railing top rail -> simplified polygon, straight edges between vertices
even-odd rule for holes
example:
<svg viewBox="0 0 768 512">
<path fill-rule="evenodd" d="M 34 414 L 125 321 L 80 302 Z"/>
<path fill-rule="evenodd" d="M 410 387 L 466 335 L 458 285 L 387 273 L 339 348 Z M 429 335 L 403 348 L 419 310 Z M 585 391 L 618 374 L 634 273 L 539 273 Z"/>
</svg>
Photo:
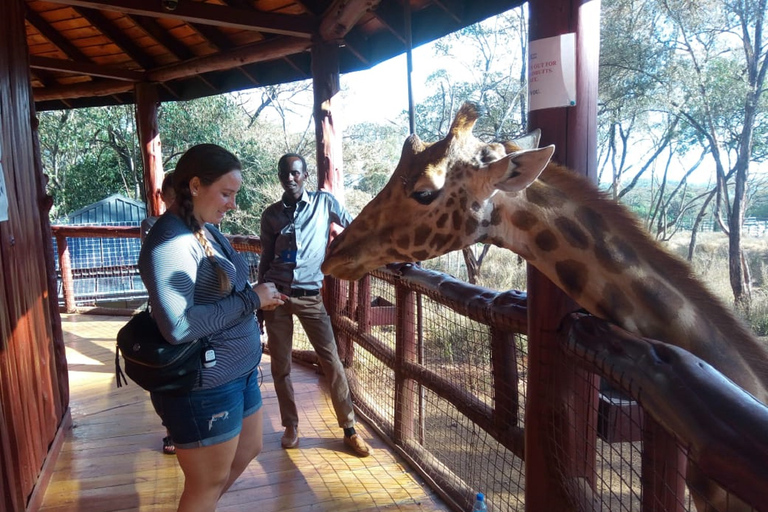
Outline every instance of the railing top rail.
<svg viewBox="0 0 768 512">
<path fill-rule="evenodd" d="M 52 225 L 51 228 L 53 235 L 58 237 L 83 238 L 140 238 L 141 228 L 138 226 L 102 226 L 80 225 Z"/>
<path fill-rule="evenodd" d="M 602 375 L 614 386 L 629 394 L 665 429 L 687 445 L 689 457 L 710 477 L 738 496 L 757 507 L 768 503 L 768 488 L 765 484 L 768 473 L 768 408 L 701 359 L 678 347 L 655 340 L 636 336 L 612 324 L 594 317 L 574 314 L 565 321 L 563 333 L 568 335 L 563 348 L 573 361 L 590 371 Z"/>
<path fill-rule="evenodd" d="M 370 274 L 393 284 L 397 283 L 424 294 L 437 302 L 451 307 L 456 311 L 482 323 L 507 328 L 519 333 L 527 334 L 527 293 L 519 291 L 497 291 L 470 284 L 443 273 L 426 269 L 414 264 L 398 264 L 380 268 Z"/>
</svg>

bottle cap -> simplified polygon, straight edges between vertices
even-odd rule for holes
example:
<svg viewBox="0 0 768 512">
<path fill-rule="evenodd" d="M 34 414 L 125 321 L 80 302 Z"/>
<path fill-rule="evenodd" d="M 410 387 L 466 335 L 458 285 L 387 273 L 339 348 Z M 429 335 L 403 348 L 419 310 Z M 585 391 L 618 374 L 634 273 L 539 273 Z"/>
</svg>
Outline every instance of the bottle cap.
<svg viewBox="0 0 768 512">
<path fill-rule="evenodd" d="M 482 493 L 477 493 L 476 497 L 478 501 L 484 501 L 484 494 Z"/>
</svg>

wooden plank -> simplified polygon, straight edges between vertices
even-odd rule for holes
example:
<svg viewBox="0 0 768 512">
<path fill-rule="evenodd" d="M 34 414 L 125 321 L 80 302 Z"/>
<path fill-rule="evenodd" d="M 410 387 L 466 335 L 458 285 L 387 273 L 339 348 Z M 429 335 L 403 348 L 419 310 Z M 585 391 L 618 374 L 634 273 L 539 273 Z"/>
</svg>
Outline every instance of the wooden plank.
<svg viewBox="0 0 768 512">
<path fill-rule="evenodd" d="M 131 382 L 125 387 L 116 389 L 114 377 L 114 336 L 128 318 L 107 316 L 63 315 L 62 320 L 70 366 L 71 402 L 73 427 L 67 434 L 39 511 L 44 512 L 166 511 L 173 509 L 183 489 L 183 476 L 174 458 L 160 452 L 163 428 L 153 410 L 147 393 Z M 358 431 L 369 440 L 376 451 L 371 457 L 361 459 L 348 452 L 344 446 L 322 376 L 301 365 L 294 365 L 292 374 L 301 417 L 301 444 L 298 450 L 284 450 L 279 446 L 282 433 L 275 393 L 269 370 L 269 358 L 265 355 L 261 368 L 264 373 L 262 392 L 264 403 L 264 450 L 222 499 L 217 510 L 223 512 L 253 512 L 255 503 L 263 512 L 320 510 L 349 511 L 383 510 L 446 511 L 450 509 L 364 424 L 358 424 Z"/>
</svg>

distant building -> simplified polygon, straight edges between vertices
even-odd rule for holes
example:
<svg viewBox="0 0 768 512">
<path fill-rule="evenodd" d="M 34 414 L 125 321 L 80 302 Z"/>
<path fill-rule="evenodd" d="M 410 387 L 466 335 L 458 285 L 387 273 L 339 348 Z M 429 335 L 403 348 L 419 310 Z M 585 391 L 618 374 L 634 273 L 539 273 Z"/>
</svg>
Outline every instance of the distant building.
<svg viewBox="0 0 768 512">
<path fill-rule="evenodd" d="M 57 222 L 61 224 L 78 225 L 139 226 L 141 222 L 146 216 L 146 204 L 118 194 L 114 194 L 108 197 L 74 212 L 68 215 L 65 222 Z"/>
</svg>

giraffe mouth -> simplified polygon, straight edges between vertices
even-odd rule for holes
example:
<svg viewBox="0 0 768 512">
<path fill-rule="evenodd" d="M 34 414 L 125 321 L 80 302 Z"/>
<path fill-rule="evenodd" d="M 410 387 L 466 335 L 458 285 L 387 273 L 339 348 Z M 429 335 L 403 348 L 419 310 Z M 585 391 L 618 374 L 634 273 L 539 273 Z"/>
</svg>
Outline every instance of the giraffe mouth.
<svg viewBox="0 0 768 512">
<path fill-rule="evenodd" d="M 329 275 L 341 280 L 355 281 L 362 278 L 367 271 L 350 259 L 337 256 L 329 255 L 323 263 L 321 269 L 324 274 Z"/>
</svg>

